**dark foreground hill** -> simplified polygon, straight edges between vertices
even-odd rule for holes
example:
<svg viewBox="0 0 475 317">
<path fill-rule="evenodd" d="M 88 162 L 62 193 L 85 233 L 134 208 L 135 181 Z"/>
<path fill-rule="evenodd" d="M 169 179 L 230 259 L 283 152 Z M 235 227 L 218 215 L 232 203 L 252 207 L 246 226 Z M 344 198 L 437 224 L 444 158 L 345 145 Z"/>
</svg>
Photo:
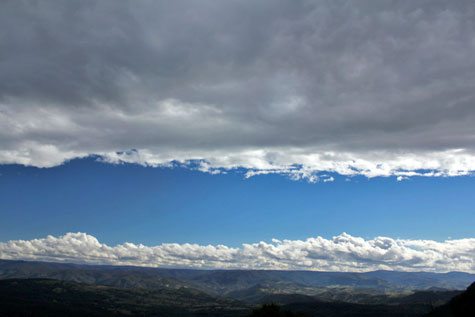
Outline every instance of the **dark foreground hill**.
<svg viewBox="0 0 475 317">
<path fill-rule="evenodd" d="M 82 284 L 73 282 L 43 279 L 11 279 L 0 281 L 0 316 L 242 316 L 250 313 L 250 307 L 237 301 L 226 298 L 214 297 L 198 291 L 183 288 L 177 289 L 155 289 L 157 290 L 134 288 L 135 289 Z"/>
<path fill-rule="evenodd" d="M 156 289 L 132 288 L 124 288 L 45 279 L 9 279 L 0 281 L 0 316 L 247 316 L 259 306 L 228 298 L 212 296 L 199 291 L 187 288 L 172 289 L 168 288 Z M 269 302 L 282 301 L 288 303 L 281 306 L 281 312 L 293 312 L 289 316 L 421 316 L 432 310 L 431 300 L 443 296 L 437 292 L 425 292 L 422 296 L 415 294 L 401 297 L 399 303 L 373 304 L 362 304 L 339 302 L 326 302 L 312 297 L 293 294 L 276 294 L 268 298 Z"/>
<path fill-rule="evenodd" d="M 440 306 L 432 311 L 428 316 L 433 317 L 448 317 L 452 316 L 456 317 L 475 316 L 475 283 L 473 283 L 466 291 L 455 297 L 450 300 L 449 303 Z"/>
</svg>

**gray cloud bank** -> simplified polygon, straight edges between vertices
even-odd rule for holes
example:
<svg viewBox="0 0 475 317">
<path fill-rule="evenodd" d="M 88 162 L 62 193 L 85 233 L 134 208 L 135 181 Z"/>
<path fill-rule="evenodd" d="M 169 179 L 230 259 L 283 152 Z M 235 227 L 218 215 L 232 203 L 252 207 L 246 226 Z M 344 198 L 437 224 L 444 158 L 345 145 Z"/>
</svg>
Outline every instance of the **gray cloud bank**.
<svg viewBox="0 0 475 317">
<path fill-rule="evenodd" d="M 50 236 L 46 238 L 27 241 L 21 240 L 14 240 L 0 244 L 0 259 L 16 259 L 58 261 L 84 263 L 165 267 L 211 268 L 230 269 L 285 269 L 336 271 L 366 271 L 380 269 L 408 271 L 432 271 L 436 272 L 461 271 L 475 273 L 475 239 L 448 240 L 443 242 L 428 240 L 404 240 L 385 237 L 377 237 L 371 240 L 367 240 L 344 233 L 331 239 L 319 237 L 302 240 L 274 240 L 270 243 L 262 242 L 251 244 L 244 244 L 239 249 L 220 245 L 177 244 L 173 243 L 150 247 L 140 244 L 126 243 L 112 247 L 101 243 L 93 236 L 82 233 L 68 233 L 59 237 Z"/>
<path fill-rule="evenodd" d="M 263 173 L 285 173 L 296 179 L 318 180 L 318 172 L 329 171 L 346 175 L 387 176 L 394 175 L 404 177 L 420 174 L 427 176 L 467 175 L 475 170 L 475 8 L 473 1 L 207 1 L 99 1 L 91 0 L 55 1 L 6 0 L 0 3 L 0 138 L 0 162 L 49 167 L 61 164 L 66 160 L 96 154 L 108 162 L 131 162 L 155 166 L 175 161 L 202 160 L 201 170 L 210 172 L 241 167 L 249 170 L 248 176 Z"/>
</svg>

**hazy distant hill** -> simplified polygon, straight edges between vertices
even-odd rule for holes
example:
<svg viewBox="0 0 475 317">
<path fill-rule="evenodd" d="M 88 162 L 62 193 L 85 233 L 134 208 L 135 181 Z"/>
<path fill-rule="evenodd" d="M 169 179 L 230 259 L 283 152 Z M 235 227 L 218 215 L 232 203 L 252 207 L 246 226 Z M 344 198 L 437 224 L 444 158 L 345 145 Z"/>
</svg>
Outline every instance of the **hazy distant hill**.
<svg viewBox="0 0 475 317">
<path fill-rule="evenodd" d="M 475 274 L 471 274 L 462 272 L 434 273 L 428 272 L 403 272 L 378 270 L 377 271 L 362 273 L 364 276 L 381 279 L 398 286 L 406 288 L 423 289 L 430 287 L 435 287 L 451 289 L 465 289 L 469 284 L 475 280 Z"/>
<path fill-rule="evenodd" d="M 339 289 L 343 288 L 377 290 L 381 292 L 436 288 L 451 289 L 464 289 L 475 280 L 475 274 L 452 272 L 443 274 L 420 272 L 407 272 L 379 271 L 364 273 L 346 273 L 330 272 L 296 271 L 254 270 L 197 270 L 110 266 L 82 265 L 59 263 L 35 262 L 0 260 L 0 279 L 13 278 L 47 278 L 110 286 L 150 288 L 176 288 L 185 287 L 196 288 L 214 295 L 220 295 L 254 287 L 258 284 L 287 293 L 317 294 L 323 288 L 330 288 Z"/>
<path fill-rule="evenodd" d="M 10 261 L 0 260 L 0 279 L 21 278 L 45 278 L 99 285 L 134 288 L 134 287 L 143 288 L 170 288 L 175 289 L 183 287 L 190 287 L 189 283 L 174 278 L 151 274 L 143 270 L 138 269 L 132 270 L 117 269 L 112 266 L 94 266 L 57 263 L 17 261 Z"/>
</svg>

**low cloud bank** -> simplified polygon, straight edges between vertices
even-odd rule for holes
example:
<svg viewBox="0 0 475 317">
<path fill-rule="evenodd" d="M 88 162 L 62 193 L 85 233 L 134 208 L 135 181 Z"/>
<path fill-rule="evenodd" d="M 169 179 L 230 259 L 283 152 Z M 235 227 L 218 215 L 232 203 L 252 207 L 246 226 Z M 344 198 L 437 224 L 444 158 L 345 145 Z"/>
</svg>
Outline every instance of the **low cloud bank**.
<svg viewBox="0 0 475 317">
<path fill-rule="evenodd" d="M 178 244 L 174 243 L 149 247 L 141 244 L 126 243 L 114 246 L 109 246 L 100 242 L 93 236 L 83 233 L 68 233 L 58 237 L 50 236 L 40 239 L 28 240 L 14 240 L 0 243 L 0 258 L 100 264 L 127 265 L 158 267 L 214 268 L 223 269 L 271 269 L 294 270 L 349 271 L 359 272 L 380 269 L 407 271 L 431 271 L 436 272 L 459 271 L 475 273 L 475 238 L 448 240 L 441 242 L 430 240 L 408 240 L 379 237 L 369 240 L 344 233 L 331 239 L 326 239 L 322 237 L 310 238 L 306 240 L 279 240 L 273 239 L 271 243 L 262 242 L 251 244 L 244 244 L 239 249 L 221 245 Z"/>
</svg>

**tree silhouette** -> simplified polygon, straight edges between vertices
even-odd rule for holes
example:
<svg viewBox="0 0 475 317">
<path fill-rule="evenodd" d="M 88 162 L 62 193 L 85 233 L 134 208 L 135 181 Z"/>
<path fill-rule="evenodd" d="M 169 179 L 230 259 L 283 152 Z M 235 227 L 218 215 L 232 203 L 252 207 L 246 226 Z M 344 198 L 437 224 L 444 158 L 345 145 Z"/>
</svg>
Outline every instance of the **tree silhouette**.
<svg viewBox="0 0 475 317">
<path fill-rule="evenodd" d="M 281 308 L 277 305 L 273 303 L 269 303 L 271 304 L 265 304 L 261 307 L 253 310 L 250 316 L 253 317 L 307 317 L 308 315 L 301 313 L 296 313 L 289 310 L 281 310 Z"/>
</svg>

